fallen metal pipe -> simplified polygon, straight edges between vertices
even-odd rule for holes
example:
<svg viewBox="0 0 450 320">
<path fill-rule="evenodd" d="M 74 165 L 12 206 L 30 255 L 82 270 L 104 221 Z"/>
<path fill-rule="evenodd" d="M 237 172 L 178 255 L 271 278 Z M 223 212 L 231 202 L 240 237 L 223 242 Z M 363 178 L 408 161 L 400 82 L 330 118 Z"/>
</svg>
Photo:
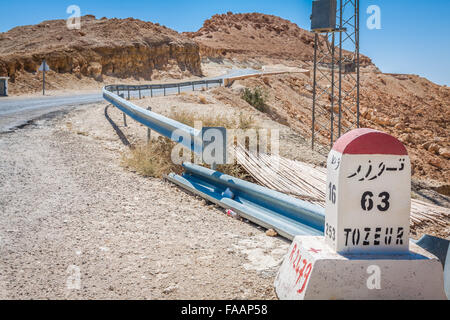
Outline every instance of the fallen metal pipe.
<svg viewBox="0 0 450 320">
<path fill-rule="evenodd" d="M 274 229 L 280 235 L 291 240 L 298 235 L 314 235 L 319 236 L 323 235 L 325 215 L 323 209 L 306 202 L 288 196 L 283 194 L 209 169 L 186 162 L 183 166 L 186 171 L 182 177 L 171 173 L 168 177 L 168 180 L 191 192 L 200 196 L 226 209 L 231 209 L 238 213 L 244 218 L 268 229 Z M 229 188 L 234 194 L 233 199 L 225 196 L 224 193 Z"/>
<path fill-rule="evenodd" d="M 238 198 L 242 193 L 249 200 L 271 210 L 279 211 L 290 218 L 301 221 L 306 224 L 316 229 L 323 231 L 324 227 L 325 216 L 324 209 L 320 207 L 304 201 L 291 197 L 287 195 L 237 178 L 190 163 L 184 163 L 183 166 L 187 175 L 188 174 L 203 178 L 210 183 L 222 185 L 232 190 Z"/>
</svg>

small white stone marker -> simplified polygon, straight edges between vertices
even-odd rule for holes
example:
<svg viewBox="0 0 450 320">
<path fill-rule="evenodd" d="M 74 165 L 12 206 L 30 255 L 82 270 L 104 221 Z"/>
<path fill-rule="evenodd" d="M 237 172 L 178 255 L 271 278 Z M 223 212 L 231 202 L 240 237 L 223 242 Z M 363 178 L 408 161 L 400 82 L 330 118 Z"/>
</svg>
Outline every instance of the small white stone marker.
<svg viewBox="0 0 450 320">
<path fill-rule="evenodd" d="M 352 131 L 337 141 L 329 155 L 327 169 L 327 186 L 325 236 L 328 244 L 337 252 L 342 254 L 355 253 L 405 253 L 409 251 L 410 212 L 411 208 L 411 166 L 409 157 L 406 149 L 401 142 L 389 135 L 381 132 L 369 129 L 361 129 Z"/>
<path fill-rule="evenodd" d="M 388 134 L 370 129 L 357 129 L 346 134 L 337 141 L 329 155 L 326 200 L 326 218 L 324 230 L 325 237 L 315 237 L 301 236 L 295 238 L 275 281 L 276 292 L 280 299 L 295 300 L 314 299 L 445 299 L 442 265 L 435 256 L 410 242 L 411 174 L 411 165 L 407 151 L 401 142 Z"/>
</svg>

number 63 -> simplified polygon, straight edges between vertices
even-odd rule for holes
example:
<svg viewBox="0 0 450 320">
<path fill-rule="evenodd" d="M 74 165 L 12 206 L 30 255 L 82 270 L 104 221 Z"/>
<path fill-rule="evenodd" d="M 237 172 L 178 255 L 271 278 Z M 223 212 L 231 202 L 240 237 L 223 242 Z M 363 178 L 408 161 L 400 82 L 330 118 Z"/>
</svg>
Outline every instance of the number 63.
<svg viewBox="0 0 450 320">
<path fill-rule="evenodd" d="M 364 211 L 372 211 L 374 208 L 374 201 L 373 199 L 374 195 L 372 192 L 368 191 L 362 195 L 361 202 L 361 206 Z M 390 206 L 390 194 L 387 192 L 381 192 L 378 197 L 381 199 L 381 203 L 377 205 L 377 209 L 382 212 L 385 212 L 389 210 Z"/>
</svg>

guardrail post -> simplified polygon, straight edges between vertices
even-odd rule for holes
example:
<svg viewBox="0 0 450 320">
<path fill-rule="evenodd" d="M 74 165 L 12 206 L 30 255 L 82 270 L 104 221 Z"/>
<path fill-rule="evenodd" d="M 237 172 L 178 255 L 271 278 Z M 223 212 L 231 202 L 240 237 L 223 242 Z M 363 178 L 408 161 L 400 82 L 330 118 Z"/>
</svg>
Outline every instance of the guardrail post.
<svg viewBox="0 0 450 320">
<path fill-rule="evenodd" d="M 127 124 L 126 115 L 127 114 L 123 113 L 124 126 L 127 127 Z M 118 97 L 124 98 L 124 94 L 120 94 L 121 93 L 117 94 L 120 96 Z"/>
<path fill-rule="evenodd" d="M 180 85 L 178 83 L 178 94 L 180 94 Z"/>
<path fill-rule="evenodd" d="M 164 96 L 166 96 L 166 87 L 164 85 Z"/>
<path fill-rule="evenodd" d="M 193 82 L 192 85 L 192 90 L 195 91 L 195 86 Z"/>
<path fill-rule="evenodd" d="M 141 99 L 141 88 L 139 88 L 139 99 Z"/>
<path fill-rule="evenodd" d="M 151 96 L 153 99 L 153 88 L 151 87 L 150 86 Z"/>
<path fill-rule="evenodd" d="M 206 89 L 208 90 L 209 88 L 208 83 L 209 82 L 205 81 L 206 85 Z"/>
<path fill-rule="evenodd" d="M 150 144 L 151 140 L 151 130 L 149 127 L 147 130 L 147 144 Z M 147 110 L 150 111 L 153 109 L 150 107 L 148 107 Z"/>
<path fill-rule="evenodd" d="M 126 100 L 130 100 L 130 90 L 128 86 L 128 99 Z"/>
</svg>

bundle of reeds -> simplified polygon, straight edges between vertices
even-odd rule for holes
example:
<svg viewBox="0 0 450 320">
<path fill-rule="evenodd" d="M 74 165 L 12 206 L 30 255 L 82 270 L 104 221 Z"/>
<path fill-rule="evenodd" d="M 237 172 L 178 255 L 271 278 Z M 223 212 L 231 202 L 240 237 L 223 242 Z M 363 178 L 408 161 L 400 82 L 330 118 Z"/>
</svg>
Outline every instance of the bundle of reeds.
<svg viewBox="0 0 450 320">
<path fill-rule="evenodd" d="M 325 203 L 326 177 L 326 169 L 298 161 L 288 159 L 278 156 L 263 154 L 256 155 L 249 152 L 239 144 L 234 150 L 237 161 L 254 179 L 264 186 L 283 193 L 289 194 L 298 198 L 324 207 Z M 446 227 L 450 226 L 450 210 L 446 208 L 427 203 L 416 199 L 412 199 L 411 208 L 411 223 L 412 227 L 425 223 L 431 223 Z"/>
</svg>

